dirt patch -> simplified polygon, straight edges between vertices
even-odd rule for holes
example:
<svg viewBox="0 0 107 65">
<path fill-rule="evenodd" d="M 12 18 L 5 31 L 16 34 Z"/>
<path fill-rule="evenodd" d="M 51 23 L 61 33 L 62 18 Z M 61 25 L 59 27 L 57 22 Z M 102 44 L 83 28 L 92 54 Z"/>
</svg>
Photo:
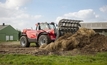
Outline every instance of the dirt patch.
<svg viewBox="0 0 107 65">
<path fill-rule="evenodd" d="M 33 50 L 34 52 L 37 48 L 38 51 L 38 47 L 32 46 L 28 48 L 23 48 L 20 46 L 20 42 L 16 41 L 18 42 L 14 41 L 16 42 L 4 42 L 0 43 L 0 54 L 33 54 Z"/>
<path fill-rule="evenodd" d="M 85 52 L 89 52 L 87 53 L 94 52 L 98 52 L 107 51 L 107 36 L 102 35 L 98 34 L 94 34 L 96 35 L 92 36 L 90 40 L 92 40 L 89 42 L 91 43 L 82 48 L 82 51 Z"/>
</svg>

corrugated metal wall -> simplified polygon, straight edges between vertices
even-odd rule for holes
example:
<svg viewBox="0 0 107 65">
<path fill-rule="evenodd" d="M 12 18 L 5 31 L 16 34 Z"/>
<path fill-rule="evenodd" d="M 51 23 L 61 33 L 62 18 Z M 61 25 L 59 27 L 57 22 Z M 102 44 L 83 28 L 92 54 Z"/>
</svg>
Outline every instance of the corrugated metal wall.
<svg viewBox="0 0 107 65">
<path fill-rule="evenodd" d="M 81 27 L 90 28 L 88 29 L 93 29 L 97 32 L 104 35 L 107 35 L 107 22 L 100 22 L 96 23 L 98 22 L 94 23 L 87 23 L 83 22 L 79 24 L 81 24 Z"/>
</svg>

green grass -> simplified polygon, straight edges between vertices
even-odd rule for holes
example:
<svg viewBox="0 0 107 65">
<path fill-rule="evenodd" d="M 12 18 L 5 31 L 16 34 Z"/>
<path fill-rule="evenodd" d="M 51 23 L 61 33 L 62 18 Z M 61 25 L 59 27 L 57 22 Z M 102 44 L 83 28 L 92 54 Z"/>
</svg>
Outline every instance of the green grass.
<svg viewBox="0 0 107 65">
<path fill-rule="evenodd" d="M 9 54 L 4 55 L 0 54 L 0 65 L 107 65 L 107 52 L 103 53 L 99 53 L 95 55 L 84 55 L 70 56 L 59 56 L 55 55 L 47 56 L 40 56 L 26 55 L 15 54 L 11 54 L 7 55 Z"/>
<path fill-rule="evenodd" d="M 36 46 L 36 43 L 30 43 L 30 46 L 34 46 L 32 47 Z"/>
</svg>

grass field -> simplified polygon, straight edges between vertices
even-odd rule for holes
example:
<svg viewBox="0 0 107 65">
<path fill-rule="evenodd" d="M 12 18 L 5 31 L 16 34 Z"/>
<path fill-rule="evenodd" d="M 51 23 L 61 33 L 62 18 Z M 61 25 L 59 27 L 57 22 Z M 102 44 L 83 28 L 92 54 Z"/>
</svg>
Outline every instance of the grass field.
<svg viewBox="0 0 107 65">
<path fill-rule="evenodd" d="M 59 56 L 55 55 L 47 56 L 38 56 L 28 55 L 14 54 L 6 54 L 4 55 L 0 54 L 0 65 L 107 65 L 107 52 L 103 52 L 105 53 L 98 53 L 95 55 L 84 55 L 70 56 Z"/>
</svg>

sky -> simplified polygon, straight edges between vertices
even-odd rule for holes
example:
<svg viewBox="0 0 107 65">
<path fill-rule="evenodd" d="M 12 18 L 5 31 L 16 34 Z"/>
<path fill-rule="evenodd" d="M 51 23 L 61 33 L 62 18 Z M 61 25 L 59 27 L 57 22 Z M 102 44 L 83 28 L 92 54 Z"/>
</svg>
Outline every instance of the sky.
<svg viewBox="0 0 107 65">
<path fill-rule="evenodd" d="M 107 0 L 0 0 L 0 25 L 2 25 L 2 23 L 5 23 L 6 25 L 10 25 L 14 27 L 15 29 L 22 30 L 27 28 L 31 28 L 35 29 L 35 24 L 39 22 L 53 22 L 58 23 L 59 21 L 60 20 L 64 18 L 67 19 L 83 20 L 85 22 L 107 22 Z"/>
</svg>

